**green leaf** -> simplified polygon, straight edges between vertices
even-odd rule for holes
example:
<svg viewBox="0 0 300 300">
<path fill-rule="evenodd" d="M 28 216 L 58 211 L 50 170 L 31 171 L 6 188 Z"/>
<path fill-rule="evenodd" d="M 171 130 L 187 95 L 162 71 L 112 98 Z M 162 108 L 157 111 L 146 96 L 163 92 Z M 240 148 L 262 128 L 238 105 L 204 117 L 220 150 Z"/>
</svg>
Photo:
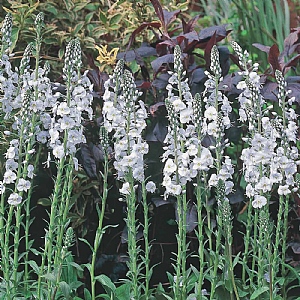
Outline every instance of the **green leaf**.
<svg viewBox="0 0 300 300">
<path fill-rule="evenodd" d="M 58 52 L 58 58 L 61 59 L 63 58 L 65 52 L 64 48 L 61 48 Z"/>
<path fill-rule="evenodd" d="M 94 13 L 95 12 L 92 12 L 88 13 L 85 17 L 85 21 L 86 23 L 90 23 L 93 17 Z"/>
<path fill-rule="evenodd" d="M 97 296 L 96 295 L 96 299 L 111 300 L 112 299 L 111 296 L 110 296 L 106 294 L 101 294 Z"/>
<path fill-rule="evenodd" d="M 90 3 L 86 5 L 85 9 L 89 10 L 90 11 L 96 11 L 100 5 L 99 3 Z"/>
<path fill-rule="evenodd" d="M 89 289 L 88 291 L 85 287 L 84 290 L 84 299 L 87 300 L 92 300 L 91 293 L 90 295 Z"/>
<path fill-rule="evenodd" d="M 56 7 L 50 4 L 47 4 L 45 8 L 45 11 L 49 12 L 56 16 L 58 12 L 56 8 L 54 8 Z"/>
<path fill-rule="evenodd" d="M 105 15 L 101 10 L 99 16 L 99 17 L 102 23 L 105 25 L 107 24 L 107 19 Z"/>
<path fill-rule="evenodd" d="M 109 22 L 111 26 L 112 25 L 118 24 L 122 17 L 123 17 L 122 14 L 117 14 L 113 16 L 110 20 Z"/>
<path fill-rule="evenodd" d="M 261 287 L 259 288 L 251 295 L 250 300 L 258 299 L 256 298 L 265 292 L 269 290 L 269 288 L 265 286 L 266 287 Z"/>
<path fill-rule="evenodd" d="M 39 268 L 36 262 L 32 260 L 28 261 L 28 263 L 32 269 L 33 269 L 36 274 L 39 274 Z"/>
<path fill-rule="evenodd" d="M 85 6 L 89 3 L 85 2 L 82 2 L 80 3 L 81 2 L 77 3 L 76 4 L 74 8 L 74 12 L 77 12 L 83 9 L 84 7 L 85 9 Z"/>
<path fill-rule="evenodd" d="M 128 283 L 120 285 L 116 290 L 115 293 L 117 297 L 117 299 L 130 299 L 130 288 L 131 284 L 129 283 Z"/>
<path fill-rule="evenodd" d="M 51 200 L 48 198 L 40 198 L 37 202 L 37 204 L 39 204 L 46 207 L 51 206 Z"/>
<path fill-rule="evenodd" d="M 88 245 L 91 250 L 92 251 L 93 251 L 93 247 L 91 245 L 86 239 L 82 238 L 78 238 L 79 240 L 83 242 L 87 245 Z"/>
<path fill-rule="evenodd" d="M 71 290 L 69 285 L 64 281 L 63 281 L 59 283 L 59 286 L 61 291 L 66 298 L 69 298 L 70 296 L 70 294 Z"/>
<path fill-rule="evenodd" d="M 70 265 L 77 269 L 78 270 L 82 272 L 83 271 L 84 271 L 82 267 L 78 264 L 75 262 L 68 262 L 68 265 Z"/>
<path fill-rule="evenodd" d="M 108 294 L 115 293 L 116 288 L 114 284 L 109 277 L 103 274 L 101 274 L 97 276 L 96 275 L 95 279 L 102 284 L 103 287 L 107 293 Z"/>
<path fill-rule="evenodd" d="M 84 24 L 85 23 L 81 22 L 77 24 L 74 28 L 73 34 L 76 35 L 77 35 L 82 28 L 83 28 Z"/>
</svg>

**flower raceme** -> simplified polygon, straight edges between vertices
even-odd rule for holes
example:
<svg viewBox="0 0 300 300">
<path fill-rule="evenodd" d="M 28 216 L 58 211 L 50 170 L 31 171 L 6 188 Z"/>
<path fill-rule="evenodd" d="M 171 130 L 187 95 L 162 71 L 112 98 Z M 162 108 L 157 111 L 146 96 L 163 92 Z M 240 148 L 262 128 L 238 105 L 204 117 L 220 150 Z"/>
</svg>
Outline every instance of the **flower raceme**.
<svg viewBox="0 0 300 300">
<path fill-rule="evenodd" d="M 293 102 L 293 98 L 289 99 L 289 93 L 286 89 L 287 85 L 281 72 L 277 69 L 275 73 L 279 88 L 278 98 L 281 113 L 277 115 L 274 111 L 271 119 L 268 114 L 268 108 L 264 108 L 265 102 L 260 93 L 261 85 L 257 72 L 258 64 L 251 65 L 251 61 L 247 59 L 247 53 L 243 53 L 240 47 L 235 42 L 232 45 L 239 58 L 241 66 L 245 68 L 241 73 L 245 79 L 238 84 L 236 88 L 243 89 L 238 98 L 240 103 L 240 118 L 242 122 L 248 122 L 250 136 L 247 140 L 249 147 L 242 150 L 243 167 L 245 179 L 247 183 L 246 192 L 247 197 L 254 199 L 252 203 L 253 207 L 260 208 L 267 204 L 266 197 L 262 198 L 262 194 L 269 194 L 276 187 L 279 195 L 289 195 L 291 191 L 296 189 L 295 176 L 299 162 L 299 157 L 298 150 L 296 146 L 296 133 L 297 129 L 296 122 L 297 118 L 294 109 L 290 106 Z"/>
<path fill-rule="evenodd" d="M 206 88 L 202 98 L 197 94 L 193 97 L 190 91 L 181 60 L 181 51 L 179 46 L 176 46 L 174 52 L 174 71 L 169 72 L 170 76 L 167 88 L 168 92 L 168 96 L 165 102 L 168 113 L 169 123 L 168 131 L 165 141 L 164 153 L 162 158 L 165 163 L 163 185 L 166 188 L 165 197 L 169 195 L 179 195 L 183 191 L 181 187 L 196 177 L 199 172 L 207 171 L 216 168 L 216 160 L 212 154 L 211 150 L 202 145 L 203 138 L 208 135 L 212 136 L 215 140 L 215 145 L 210 148 L 221 147 L 222 140 L 224 135 L 224 130 L 230 127 L 229 113 L 233 110 L 226 96 L 216 91 L 216 86 L 215 79 L 220 80 L 221 74 L 218 58 L 218 50 L 214 48 L 212 56 L 212 70 L 216 73 L 212 74 L 207 72 L 208 79 L 205 84 Z M 227 158 L 226 162 L 222 166 L 220 174 L 212 174 L 210 182 L 211 186 L 216 186 L 218 179 L 224 180 L 226 187 L 226 194 L 230 193 L 233 184 L 227 180 L 231 178 L 233 171 L 230 158 Z M 202 114 L 202 103 L 205 103 L 205 110 Z"/>
</svg>

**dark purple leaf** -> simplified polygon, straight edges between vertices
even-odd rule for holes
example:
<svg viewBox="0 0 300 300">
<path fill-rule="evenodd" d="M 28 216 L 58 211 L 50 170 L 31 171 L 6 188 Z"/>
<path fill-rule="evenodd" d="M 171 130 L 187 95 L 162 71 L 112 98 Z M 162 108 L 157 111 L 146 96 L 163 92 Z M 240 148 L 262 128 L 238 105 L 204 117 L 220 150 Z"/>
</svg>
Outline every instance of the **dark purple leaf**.
<svg viewBox="0 0 300 300">
<path fill-rule="evenodd" d="M 122 232 L 121 237 L 121 242 L 122 244 L 127 243 L 128 239 L 128 228 L 126 224 Z M 143 238 L 143 232 L 141 228 L 139 228 L 137 233 L 136 238 L 137 241 Z"/>
<path fill-rule="evenodd" d="M 283 56 L 290 56 L 294 51 L 294 47 L 295 43 L 299 41 L 300 28 L 296 28 L 295 30 L 288 35 L 284 41 L 284 49 L 282 53 Z"/>
<path fill-rule="evenodd" d="M 263 85 L 263 87 L 261 91 L 262 96 L 266 99 L 272 101 L 278 101 L 277 95 L 278 93 L 278 84 L 275 82 L 268 81 L 267 83 Z"/>
<path fill-rule="evenodd" d="M 184 34 L 185 33 L 188 33 L 194 30 L 195 26 L 196 26 L 198 21 L 200 17 L 200 15 L 196 15 L 195 17 L 190 20 L 189 21 L 185 26 L 183 29 Z"/>
<path fill-rule="evenodd" d="M 152 197 L 151 202 L 156 206 L 154 207 L 159 207 L 165 205 L 173 204 L 173 202 L 167 199 L 168 200 L 164 200 L 162 197 L 158 198 L 159 197 L 155 198 L 157 197 L 153 198 Z"/>
<path fill-rule="evenodd" d="M 300 254 L 300 243 L 294 242 L 293 242 L 291 247 L 295 255 L 296 254 Z"/>
<path fill-rule="evenodd" d="M 127 50 L 128 51 L 133 43 L 137 34 L 138 34 L 146 28 L 151 27 L 158 28 L 162 25 L 158 22 L 143 22 L 138 28 L 133 31 L 131 35 L 128 43 Z"/>
<path fill-rule="evenodd" d="M 87 75 L 94 87 L 94 90 L 98 92 L 102 95 L 104 92 L 104 83 L 109 77 L 107 73 L 99 72 L 101 71 L 97 68 L 98 69 L 93 69 L 88 71 Z"/>
<path fill-rule="evenodd" d="M 277 45 L 278 44 L 273 44 L 275 45 L 271 46 L 268 56 L 268 61 L 272 67 L 273 71 L 274 74 L 275 70 L 278 70 L 282 71 L 282 69 L 279 62 L 279 53 L 280 55 L 279 49 Z"/>
<path fill-rule="evenodd" d="M 204 72 L 204 69 L 202 68 L 199 68 L 195 69 L 192 73 L 190 83 L 191 81 L 191 84 L 199 83 L 205 80 L 207 77 Z"/>
<path fill-rule="evenodd" d="M 155 104 L 150 106 L 149 110 L 152 117 L 161 117 L 166 115 L 166 111 L 165 102 L 159 102 Z"/>
<path fill-rule="evenodd" d="M 152 83 L 152 86 L 158 89 L 158 90 L 162 90 L 165 89 L 168 83 L 168 79 L 170 78 L 170 75 L 166 73 L 159 75 Z"/>
<path fill-rule="evenodd" d="M 291 90 L 291 94 L 289 94 L 289 97 L 295 97 L 295 101 L 298 103 L 300 103 L 300 83 L 289 83 L 287 87 L 287 90 Z"/>
<path fill-rule="evenodd" d="M 174 61 L 174 55 L 172 54 L 166 54 L 165 56 L 159 57 L 151 62 L 152 67 L 155 73 L 157 73 L 162 65 L 165 64 L 173 63 Z"/>
<path fill-rule="evenodd" d="M 297 55 L 288 61 L 284 66 L 284 73 L 287 73 L 290 68 L 292 67 L 296 67 L 300 58 L 300 54 Z"/>
<path fill-rule="evenodd" d="M 230 67 L 230 62 L 229 58 L 230 53 L 228 47 L 224 46 L 220 46 L 218 47 L 220 59 L 220 64 L 222 71 L 222 75 L 223 77 L 228 74 Z"/>
<path fill-rule="evenodd" d="M 287 83 L 291 83 L 295 82 L 298 83 L 296 82 L 300 83 L 300 76 L 288 76 L 286 79 Z"/>
<path fill-rule="evenodd" d="M 191 48 L 189 45 L 190 44 L 194 42 L 195 42 L 195 44 L 199 41 L 199 37 L 197 32 L 196 31 L 192 31 L 190 32 L 189 32 L 185 34 L 180 35 L 176 37 L 177 42 L 178 41 L 180 40 L 178 39 L 184 40 L 189 44 L 187 45 L 185 46 L 188 47 L 188 48 L 190 52 Z M 183 52 L 187 52 L 184 48 Z M 179 42 L 177 43 L 180 44 Z"/>
<path fill-rule="evenodd" d="M 156 50 L 156 49 L 152 47 L 147 44 L 143 44 L 142 46 L 136 49 L 118 53 L 117 58 L 118 59 L 123 59 L 127 62 L 130 62 L 136 59 L 136 54 L 137 54 L 141 57 L 146 57 L 155 56 L 157 55 Z"/>
<path fill-rule="evenodd" d="M 167 31 L 168 26 L 176 19 L 178 15 L 181 11 L 182 10 L 178 10 L 172 11 L 170 12 L 164 9 L 163 10 L 164 18 L 165 22 L 166 30 Z"/>
<path fill-rule="evenodd" d="M 258 43 L 255 43 L 251 45 L 258 49 L 268 54 L 269 52 L 271 47 L 270 46 L 266 46 Z"/>
<path fill-rule="evenodd" d="M 88 177 L 95 179 L 98 177 L 97 166 L 97 164 L 92 152 L 91 147 L 89 147 L 89 145 L 85 143 L 81 143 L 80 146 L 80 158 L 79 160 L 83 167 Z"/>
<path fill-rule="evenodd" d="M 216 31 L 211 37 L 206 45 L 204 53 L 204 56 L 206 64 L 206 67 L 208 70 L 211 64 L 210 59 L 211 61 L 211 51 L 212 47 L 216 44 Z"/>
<path fill-rule="evenodd" d="M 90 143 L 89 146 L 91 148 L 92 152 L 92 154 L 96 162 L 96 163 L 100 163 L 100 162 L 104 161 L 104 153 L 101 145 L 99 144 L 97 145 Z"/>
<path fill-rule="evenodd" d="M 226 37 L 227 35 L 230 31 L 228 31 L 226 30 L 227 24 L 222 25 L 214 26 L 202 29 L 199 34 L 199 39 L 203 41 L 205 40 L 207 41 L 215 34 L 220 37 Z"/>
<path fill-rule="evenodd" d="M 162 6 L 161 5 L 159 0 L 151 0 L 151 2 L 155 10 L 156 14 L 160 21 L 163 28 L 164 33 L 168 33 L 167 32 L 166 26 L 165 19 Z"/>
<path fill-rule="evenodd" d="M 186 227 L 187 233 L 189 233 L 193 231 L 197 225 L 197 221 L 198 217 L 196 205 L 193 203 L 189 202 L 188 205 L 188 209 L 186 215 Z M 178 220 L 178 216 L 177 205 L 177 201 L 175 204 L 175 215 L 177 222 Z"/>
<path fill-rule="evenodd" d="M 231 194 L 228 195 L 228 197 L 230 204 L 234 204 L 242 202 L 245 200 L 244 192 L 239 188 L 237 188 L 235 192 Z"/>
<path fill-rule="evenodd" d="M 167 125 L 167 120 L 165 119 L 158 119 L 158 121 L 155 127 L 154 126 L 153 135 L 158 139 L 156 140 L 162 143 L 163 143 L 167 134 L 168 130 Z"/>
</svg>

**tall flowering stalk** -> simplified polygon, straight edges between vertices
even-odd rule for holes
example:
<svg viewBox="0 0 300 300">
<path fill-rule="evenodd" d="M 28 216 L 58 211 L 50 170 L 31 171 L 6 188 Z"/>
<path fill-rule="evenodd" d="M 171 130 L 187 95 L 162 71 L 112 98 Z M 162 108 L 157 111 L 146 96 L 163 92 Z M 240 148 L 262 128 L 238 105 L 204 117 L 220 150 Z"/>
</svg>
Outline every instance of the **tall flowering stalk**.
<svg viewBox="0 0 300 300">
<path fill-rule="evenodd" d="M 39 88 L 37 84 L 38 78 L 42 72 L 38 72 L 39 68 L 39 62 L 36 63 L 36 67 L 32 73 L 29 69 L 30 56 L 33 49 L 33 44 L 29 44 L 26 48 L 19 68 L 12 71 L 10 63 L 6 54 L 2 54 L 0 84 L 2 94 L 1 101 L 1 107 L 5 120 L 12 121 L 11 131 L 7 131 L 8 136 L 14 137 L 10 142 L 10 146 L 7 150 L 6 155 L 7 160 L 5 166 L 5 170 L 2 187 L 3 186 L 1 197 L 1 228 L 3 228 L 4 212 L 6 208 L 5 199 L 7 198 L 9 206 L 8 213 L 5 225 L 5 238 L 1 239 L 1 249 L 3 260 L 4 275 L 7 285 L 7 297 L 13 296 L 17 292 L 18 282 L 17 284 L 19 264 L 21 263 L 19 252 L 20 229 L 24 223 L 25 233 L 25 240 L 24 271 L 25 290 L 27 286 L 28 274 L 28 256 L 31 244 L 29 235 L 30 217 L 30 200 L 33 189 L 31 182 L 33 178 L 35 169 L 38 163 L 40 153 L 39 148 L 36 144 L 37 130 L 40 121 L 36 106 L 34 104 L 37 99 L 36 90 Z M 13 214 L 15 215 L 13 252 L 12 256 L 11 277 L 9 267 L 10 255 L 10 239 L 12 228 Z M 40 39 L 40 35 L 43 19 L 43 15 L 39 14 L 36 19 L 37 29 L 37 44 Z M 39 47 L 36 46 L 35 56 L 37 61 L 39 56 Z M 3 33 L 3 37 L 6 37 L 6 44 L 9 44 L 7 34 Z M 12 279 L 12 290 L 8 278 Z M 25 215 L 23 218 L 22 211 Z"/>
<path fill-rule="evenodd" d="M 101 174 L 103 182 L 103 190 L 101 198 L 101 208 L 97 205 L 96 209 L 98 214 L 98 225 L 95 236 L 94 241 L 91 265 L 89 270 L 91 279 L 91 293 L 92 299 L 96 299 L 96 292 L 95 287 L 96 283 L 95 274 L 95 267 L 98 249 L 101 243 L 102 238 L 104 233 L 103 223 L 106 205 L 106 202 L 108 194 L 108 174 L 109 168 L 108 170 L 109 164 L 109 138 L 106 129 L 102 126 L 100 129 L 100 140 L 103 151 L 104 157 L 104 162 L 103 171 Z"/>
<path fill-rule="evenodd" d="M 286 82 L 281 71 L 275 70 L 275 76 L 279 87 L 278 98 L 280 111 L 273 122 L 274 130 L 277 130 L 277 143 L 278 145 L 272 166 L 272 174 L 276 173 L 279 178 L 278 183 L 279 206 L 278 210 L 275 237 L 274 256 L 272 270 L 272 274 L 271 278 L 274 283 L 276 274 L 279 270 L 280 262 L 282 266 L 281 271 L 282 276 L 284 277 L 286 273 L 284 265 L 285 263 L 285 254 L 287 246 L 286 244 L 288 225 L 288 217 L 290 197 L 292 191 L 297 191 L 298 187 L 299 187 L 296 178 L 297 170 L 297 166 L 299 163 L 299 152 L 296 145 L 298 128 L 297 123 L 297 116 L 295 111 L 292 107 L 293 102 L 295 99 L 290 97 Z M 279 245 L 282 245 L 281 253 L 279 255 Z"/>
<path fill-rule="evenodd" d="M 214 153 L 214 159 L 211 168 L 215 170 L 208 181 L 209 186 L 215 189 L 217 204 L 217 212 L 216 217 L 218 225 L 216 236 L 215 255 L 213 264 L 212 283 L 210 298 L 214 300 L 214 294 L 216 286 L 217 273 L 220 261 L 219 257 L 221 249 L 221 236 L 223 235 L 225 239 L 225 264 L 229 278 L 225 273 L 225 280 L 230 280 L 232 287 L 230 293 L 233 300 L 233 292 L 238 300 L 239 298 L 234 277 L 232 258 L 232 222 L 231 209 L 227 195 L 231 193 L 234 185 L 232 181 L 232 176 L 234 172 L 233 166 L 230 158 L 224 154 L 228 141 L 224 139 L 226 129 L 230 127 L 229 113 L 233 110 L 227 97 L 219 91 L 219 85 L 222 80 L 220 63 L 219 58 L 219 53 L 217 47 L 213 46 L 211 52 L 211 60 L 210 71 L 205 71 L 208 78 L 205 84 L 206 88 L 204 92 L 205 111 L 204 114 L 204 133 L 212 137 L 214 143 L 209 147 Z"/>
<path fill-rule="evenodd" d="M 192 96 L 187 82 L 184 78 L 185 74 L 181 59 L 181 50 L 179 46 L 175 46 L 174 53 L 174 72 L 170 72 L 171 76 L 167 88 L 168 92 L 168 96 L 165 101 L 168 114 L 169 122 L 168 132 L 164 142 L 166 145 L 164 148 L 163 160 L 165 164 L 163 172 L 163 184 L 165 187 L 165 197 L 171 195 L 176 197 L 176 201 L 178 225 L 177 244 L 178 244 L 176 260 L 174 267 L 176 274 L 174 278 L 173 292 L 176 299 L 186 299 L 187 293 L 187 272 L 186 268 L 187 248 L 186 238 L 187 228 L 187 222 L 186 220 L 188 208 L 187 204 L 186 183 L 196 176 L 197 172 L 196 169 L 189 169 L 190 161 L 188 152 L 185 143 L 191 136 L 193 128 L 187 124 L 190 122 L 193 111 L 192 106 Z M 196 152 L 198 148 L 194 147 Z"/>
<path fill-rule="evenodd" d="M 296 112 L 288 105 L 293 102 L 293 98 L 287 101 L 288 95 L 286 88 L 286 83 L 280 71 L 276 70 L 275 74 L 279 87 L 279 94 L 278 94 L 280 113 L 270 117 L 268 108 L 260 93 L 260 81 L 257 72 L 257 65 L 249 66 L 252 61 L 245 62 L 247 58 L 238 45 L 233 43 L 233 48 L 240 58 L 240 63 L 243 68 L 242 74 L 245 76 L 245 80 L 239 83 L 237 87 L 243 90 L 239 97 L 241 107 L 240 112 L 241 120 L 249 123 L 249 137 L 247 141 L 250 146 L 242 151 L 242 156 L 245 179 L 247 183 L 246 194 L 250 199 L 247 228 L 245 239 L 245 258 L 248 252 L 252 227 L 252 206 L 254 210 L 252 270 L 257 263 L 257 283 L 260 287 L 269 283 L 271 294 L 276 295 L 276 289 L 275 276 L 279 270 L 278 265 L 285 262 L 279 258 L 279 247 L 281 239 L 285 244 L 287 229 L 287 216 L 289 205 L 289 193 L 296 188 L 295 177 L 299 155 L 296 146 Z M 262 249 L 268 247 L 262 234 L 266 217 L 269 217 L 267 206 L 271 193 L 275 188 L 279 196 L 279 205 L 273 250 L 268 256 Z M 251 286 L 254 282 L 254 276 L 252 271 L 249 276 Z M 262 264 L 263 259 L 269 263 L 267 271 Z M 284 260 L 286 245 L 283 245 L 282 254 Z M 242 278 L 245 282 L 245 265 Z M 244 265 L 248 260 L 244 258 Z M 272 261 L 268 260 L 271 255 Z"/>
<path fill-rule="evenodd" d="M 92 86 L 86 74 L 81 75 L 80 71 L 81 63 L 81 50 L 79 42 L 76 38 L 67 45 L 65 61 L 63 71 L 66 84 L 66 95 L 58 94 L 59 100 L 52 105 L 52 112 L 49 114 L 43 114 L 43 120 L 48 126 L 48 131 L 42 131 L 40 137 L 46 136 L 48 139 L 48 147 L 52 150 L 49 154 L 49 161 L 52 155 L 57 163 L 57 170 L 51 204 L 49 226 L 48 230 L 46 234 L 44 252 L 42 256 L 42 262 L 38 282 L 38 294 L 40 297 L 42 276 L 45 270 L 45 265 L 47 261 L 47 274 L 54 272 L 56 278 L 55 285 L 57 286 L 59 282 L 61 274 L 56 270 L 61 270 L 61 266 L 63 262 L 63 257 L 61 253 L 63 249 L 63 238 L 67 223 L 67 215 L 70 208 L 70 200 L 73 182 L 73 170 L 77 168 L 77 160 L 75 157 L 76 149 L 76 145 L 85 141 L 83 133 L 83 128 L 81 124 L 82 116 L 85 111 L 91 119 L 91 108 L 92 94 L 89 92 Z M 57 289 L 52 290 L 52 281 L 48 280 L 48 297 L 54 297 Z"/>
<path fill-rule="evenodd" d="M 137 204 L 136 187 L 141 184 L 143 188 L 145 182 L 144 173 L 144 162 L 143 158 L 144 154 L 148 153 L 148 144 L 142 139 L 142 133 L 146 125 L 147 112 L 142 101 L 138 101 L 139 93 L 136 89 L 134 79 L 130 71 L 123 69 L 124 62 L 122 60 L 118 62 L 113 74 L 109 80 L 105 83 L 106 90 L 103 98 L 105 101 L 103 109 L 104 119 L 104 126 L 108 132 L 113 132 L 115 159 L 114 166 L 117 171 L 117 177 L 122 183 L 120 190 L 121 195 L 125 199 L 127 206 L 127 210 L 126 223 L 128 231 L 128 245 L 129 261 L 128 265 L 129 269 L 128 276 L 131 282 L 131 290 L 133 299 L 139 299 L 141 292 L 139 283 L 142 265 L 137 261 L 141 255 L 141 251 L 137 244 L 137 237 L 138 227 L 135 214 Z M 149 257 L 144 260 L 146 264 L 146 271 L 150 276 L 149 267 Z M 143 198 L 145 198 L 145 191 L 143 190 Z M 146 278 L 149 284 L 150 278 Z M 144 232 L 145 238 L 148 235 Z M 150 255 L 147 251 L 145 255 Z"/>
<path fill-rule="evenodd" d="M 268 176 L 268 170 L 276 144 L 274 140 L 274 136 L 269 136 L 264 133 L 263 122 L 263 107 L 265 103 L 260 93 L 261 84 L 259 75 L 257 74 L 258 64 L 252 65 L 252 61 L 248 59 L 249 55 L 245 50 L 244 53 L 237 43 L 232 42 L 232 46 L 235 52 L 238 56 L 240 65 L 243 70 L 239 73 L 244 76 L 244 80 L 237 85 L 237 88 L 243 90 L 239 96 L 239 100 L 240 106 L 239 113 L 241 121 L 248 123 L 249 137 L 245 139 L 249 144 L 249 148 L 243 149 L 241 157 L 243 161 L 243 167 L 245 179 L 247 183 L 246 190 L 246 194 L 250 200 L 248 207 L 245 241 L 245 247 L 243 261 L 242 279 L 245 284 L 246 277 L 246 267 L 249 256 L 250 238 L 250 234 L 253 228 L 252 261 L 252 269 L 254 269 L 257 259 L 261 254 L 257 243 L 258 239 L 259 209 L 263 207 L 267 204 L 269 195 L 273 184 Z M 254 282 L 254 273 L 250 271 L 249 278 L 251 286 Z M 262 272 L 258 271 L 258 281 L 261 281 Z M 254 212 L 254 221 L 252 216 L 253 208 L 256 208 Z"/>
</svg>

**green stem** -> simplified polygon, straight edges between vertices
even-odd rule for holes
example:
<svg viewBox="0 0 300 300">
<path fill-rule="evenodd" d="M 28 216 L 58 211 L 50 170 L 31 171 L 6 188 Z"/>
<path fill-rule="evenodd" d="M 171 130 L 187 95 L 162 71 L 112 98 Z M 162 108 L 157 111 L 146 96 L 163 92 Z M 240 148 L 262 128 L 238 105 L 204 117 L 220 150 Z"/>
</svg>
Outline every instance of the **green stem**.
<svg viewBox="0 0 300 300">
<path fill-rule="evenodd" d="M 197 224 L 198 226 L 198 230 L 197 235 L 199 244 L 198 248 L 199 264 L 199 275 L 197 289 L 201 300 L 202 295 L 202 291 L 204 272 L 204 253 L 203 232 L 203 228 L 202 211 L 203 207 L 202 202 L 202 192 L 201 190 L 203 189 L 204 194 L 206 189 L 201 186 L 201 179 L 200 174 L 198 174 L 197 181 L 196 193 L 197 205 L 197 216 L 198 220 Z"/>
<path fill-rule="evenodd" d="M 4 254 L 4 258 L 1 259 L 6 261 L 6 269 L 2 270 L 4 271 L 4 278 L 6 282 L 6 292 L 7 292 L 6 296 L 8 300 L 12 299 L 11 298 L 11 293 L 13 296 L 14 292 L 15 285 L 14 283 L 12 288 L 11 286 L 11 282 L 9 264 L 10 259 L 9 252 L 10 247 L 9 242 L 11 226 L 12 219 L 14 210 L 14 206 L 10 205 L 6 224 L 5 225 L 5 231 Z"/>
<path fill-rule="evenodd" d="M 253 270 L 255 270 L 256 260 L 256 258 L 258 254 L 257 244 L 257 240 L 258 230 L 257 231 L 258 225 L 258 211 L 256 208 L 254 216 L 254 225 L 253 240 L 253 244 L 252 265 L 252 269 L 251 267 L 252 272 L 250 272 L 250 277 L 249 275 L 250 282 L 250 286 L 253 286 L 254 281 L 254 274 Z"/>
<path fill-rule="evenodd" d="M 101 201 L 101 207 L 100 212 L 97 204 L 98 221 L 98 225 L 94 241 L 94 245 L 93 249 L 91 265 L 90 271 L 91 283 L 91 289 L 92 299 L 96 299 L 96 293 L 95 286 L 96 282 L 95 277 L 95 265 L 97 256 L 97 252 L 99 247 L 100 246 L 104 231 L 103 230 L 103 223 L 108 192 L 108 156 L 106 153 L 104 156 L 104 170 L 102 178 L 103 178 L 103 191 Z"/>
<path fill-rule="evenodd" d="M 142 181 L 142 199 L 143 205 L 144 223 L 143 232 L 145 248 L 145 255 L 144 259 L 145 269 L 145 299 L 149 299 L 150 295 L 150 281 L 151 277 L 150 270 L 150 252 L 151 248 L 148 235 L 149 233 L 149 209 L 147 201 L 147 193 L 145 185 L 145 181 Z"/>
<path fill-rule="evenodd" d="M 139 299 L 139 283 L 138 276 L 139 272 L 137 262 L 138 251 L 136 237 L 137 239 L 137 231 L 135 211 L 136 211 L 136 200 L 135 193 L 134 182 L 132 174 L 130 174 L 128 180 L 126 180 L 130 186 L 130 194 L 126 197 L 127 203 L 127 217 L 126 221 L 128 229 L 128 242 L 129 264 L 129 277 L 131 281 L 131 288 L 133 295 L 133 299 Z"/>
<path fill-rule="evenodd" d="M 248 203 L 247 210 L 247 215 L 246 234 L 244 240 L 245 249 L 244 250 L 243 262 L 242 275 L 242 279 L 243 285 L 246 285 L 246 267 L 248 263 L 249 253 L 250 238 L 250 234 L 252 230 L 252 224 L 253 220 L 252 215 L 252 210 L 251 199 Z"/>
</svg>

